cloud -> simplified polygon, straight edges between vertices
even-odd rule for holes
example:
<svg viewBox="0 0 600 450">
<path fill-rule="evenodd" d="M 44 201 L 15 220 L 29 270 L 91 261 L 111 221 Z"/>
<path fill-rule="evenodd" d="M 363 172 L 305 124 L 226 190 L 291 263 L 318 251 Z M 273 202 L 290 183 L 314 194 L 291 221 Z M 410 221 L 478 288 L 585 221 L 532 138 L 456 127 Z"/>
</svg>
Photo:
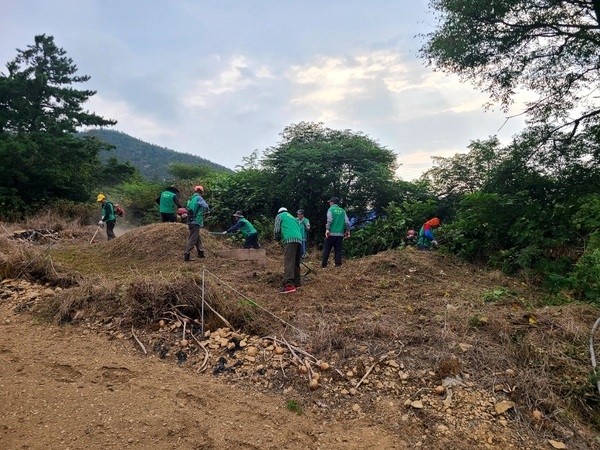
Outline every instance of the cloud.
<svg viewBox="0 0 600 450">
<path fill-rule="evenodd" d="M 211 78 L 196 80 L 193 84 L 192 88 L 185 93 L 182 99 L 182 104 L 189 108 L 206 108 L 219 101 L 218 99 L 224 95 L 234 94 L 257 85 L 267 79 L 273 79 L 271 71 L 267 66 L 253 63 L 248 57 L 241 55 L 232 55 L 225 64 L 223 69 Z"/>
<path fill-rule="evenodd" d="M 155 144 L 165 139 L 177 137 L 178 131 L 167 124 L 156 120 L 149 115 L 144 115 L 135 110 L 126 101 L 107 98 L 97 94 L 86 103 L 85 107 L 96 114 L 108 119 L 113 119 L 119 121 L 115 128 L 117 130 L 127 130 L 126 133 L 132 136 L 150 143 Z"/>
</svg>

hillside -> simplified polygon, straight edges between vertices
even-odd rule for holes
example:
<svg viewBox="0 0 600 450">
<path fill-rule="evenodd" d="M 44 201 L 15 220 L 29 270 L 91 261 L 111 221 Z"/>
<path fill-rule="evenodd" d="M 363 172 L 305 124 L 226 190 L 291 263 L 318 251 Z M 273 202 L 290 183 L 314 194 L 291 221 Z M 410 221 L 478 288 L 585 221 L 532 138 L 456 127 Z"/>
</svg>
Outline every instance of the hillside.
<svg viewBox="0 0 600 450">
<path fill-rule="evenodd" d="M 5 319 L 0 329 L 1 385 L 19 385 L 5 394 L 6 415 L 0 446 L 35 442 L 38 448 L 90 448 L 102 442 L 112 449 L 127 441 L 130 448 L 187 448 L 492 449 L 599 448 L 600 397 L 590 381 L 589 332 L 600 311 L 584 304 L 544 305 L 544 293 L 520 281 L 433 253 L 397 250 L 346 262 L 341 268 L 313 269 L 297 294 L 278 295 L 282 266 L 281 248 L 267 244 L 266 261 L 233 261 L 219 253 L 232 247 L 224 237 L 202 233 L 207 258 L 185 264 L 181 256 L 188 229 L 182 224 L 156 224 L 121 232 L 117 240 L 89 242 L 95 228 L 64 229 L 57 236 L 33 242 L 0 238 L 1 310 Z M 311 269 L 319 264 L 316 250 L 305 262 Z M 42 424 L 62 430 L 51 434 Z M 201 311 L 206 311 L 203 336 Z"/>
<path fill-rule="evenodd" d="M 193 165 L 205 165 L 219 171 L 232 172 L 232 170 L 203 158 L 193 155 L 179 152 L 147 143 L 121 132 L 104 129 L 91 130 L 80 134 L 97 136 L 101 140 L 116 147 L 110 151 L 102 151 L 100 155 L 101 160 L 105 161 L 110 157 L 114 157 L 123 162 L 129 161 L 133 166 L 137 168 L 142 176 L 149 180 L 155 180 L 162 181 L 170 177 L 166 170 L 169 164 L 174 163 L 183 163 Z"/>
</svg>

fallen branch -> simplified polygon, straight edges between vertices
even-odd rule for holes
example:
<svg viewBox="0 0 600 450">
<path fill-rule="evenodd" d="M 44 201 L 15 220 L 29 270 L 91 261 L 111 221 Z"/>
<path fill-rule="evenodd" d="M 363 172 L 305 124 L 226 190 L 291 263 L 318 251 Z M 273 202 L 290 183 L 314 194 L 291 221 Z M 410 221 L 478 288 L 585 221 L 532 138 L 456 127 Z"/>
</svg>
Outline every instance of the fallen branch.
<svg viewBox="0 0 600 450">
<path fill-rule="evenodd" d="M 145 347 L 142 342 L 138 339 L 134 332 L 134 329 L 132 324 L 131 332 L 133 337 L 138 344 L 141 348 L 145 355 L 147 355 L 147 351 Z"/>
<path fill-rule="evenodd" d="M 368 376 L 377 364 L 381 363 L 384 360 L 388 357 L 388 355 L 384 355 L 381 357 L 369 367 L 365 374 L 357 384 L 354 388 L 358 388 L 362 383 Z"/>
<path fill-rule="evenodd" d="M 207 364 L 209 357 L 209 353 L 207 349 L 204 346 L 196 337 L 193 333 L 189 333 L 193 338 L 204 351 L 205 352 L 205 356 L 203 361 L 199 368 L 198 367 L 197 372 L 202 372 L 207 368 Z"/>
<path fill-rule="evenodd" d="M 235 330 L 233 326 L 220 314 L 213 308 L 210 305 L 206 300 L 204 300 L 204 304 L 219 318 L 224 322 L 224 324 L 232 330 Z"/>
</svg>

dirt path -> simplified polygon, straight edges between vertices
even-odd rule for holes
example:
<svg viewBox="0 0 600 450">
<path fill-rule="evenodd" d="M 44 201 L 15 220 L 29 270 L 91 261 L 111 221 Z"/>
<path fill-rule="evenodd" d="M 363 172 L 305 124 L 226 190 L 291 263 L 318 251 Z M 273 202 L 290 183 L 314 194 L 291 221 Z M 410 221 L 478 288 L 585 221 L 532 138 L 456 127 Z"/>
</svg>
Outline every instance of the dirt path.
<svg viewBox="0 0 600 450">
<path fill-rule="evenodd" d="M 130 341 L 113 340 L 73 327 L 51 327 L 33 324 L 28 314 L 15 314 L 5 305 L 0 304 L 0 388 L 2 398 L 2 415 L 0 419 L 0 449 L 34 449 L 134 448 L 139 449 L 278 449 L 285 448 L 336 449 L 407 449 L 407 444 L 380 427 L 357 421 L 333 424 L 318 423 L 309 414 L 297 415 L 286 409 L 285 398 L 253 392 L 245 392 L 234 387 L 163 362 L 153 357 L 144 358 L 137 354 Z"/>
</svg>

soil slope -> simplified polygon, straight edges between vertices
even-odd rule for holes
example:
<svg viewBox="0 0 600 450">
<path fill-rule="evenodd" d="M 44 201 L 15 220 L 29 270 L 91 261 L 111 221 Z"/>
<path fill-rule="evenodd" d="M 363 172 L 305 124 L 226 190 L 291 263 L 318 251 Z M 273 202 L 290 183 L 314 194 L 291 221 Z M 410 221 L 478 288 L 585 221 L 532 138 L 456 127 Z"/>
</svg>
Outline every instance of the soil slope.
<svg viewBox="0 0 600 450">
<path fill-rule="evenodd" d="M 237 261 L 219 255 L 237 244 L 202 231 L 207 258 L 184 264 L 181 255 L 187 232 L 182 224 L 157 224 L 131 230 L 111 242 L 89 241 L 94 229 L 71 232 L 51 242 L 3 241 L 6 259 L 0 297 L 0 387 L 4 399 L 0 438 L 0 448 L 339 448 L 503 449 L 508 448 L 598 448 L 599 400 L 590 379 L 589 332 L 600 311 L 589 306 L 575 304 L 552 306 L 544 304 L 544 293 L 518 280 L 462 263 L 438 253 L 395 250 L 344 263 L 343 267 L 321 269 L 316 250 L 305 262 L 305 284 L 294 294 L 278 295 L 282 272 L 282 249 L 268 245 L 265 260 Z"/>
</svg>

